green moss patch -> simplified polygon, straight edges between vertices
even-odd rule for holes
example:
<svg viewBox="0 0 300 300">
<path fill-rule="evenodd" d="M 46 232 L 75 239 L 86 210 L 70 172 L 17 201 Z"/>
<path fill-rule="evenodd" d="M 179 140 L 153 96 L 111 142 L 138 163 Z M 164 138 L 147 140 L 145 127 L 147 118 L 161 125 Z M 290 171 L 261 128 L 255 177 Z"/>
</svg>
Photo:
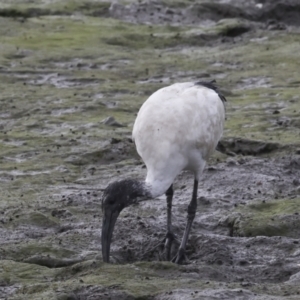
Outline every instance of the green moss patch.
<svg viewBox="0 0 300 300">
<path fill-rule="evenodd" d="M 280 199 L 275 201 L 261 202 L 256 202 L 246 206 L 240 207 L 236 210 L 237 215 L 234 215 L 231 223 L 233 227 L 233 235 L 250 237 L 253 236 L 285 236 L 295 238 L 299 238 L 300 214 L 299 208 L 300 206 L 300 198 L 293 199 Z"/>
</svg>

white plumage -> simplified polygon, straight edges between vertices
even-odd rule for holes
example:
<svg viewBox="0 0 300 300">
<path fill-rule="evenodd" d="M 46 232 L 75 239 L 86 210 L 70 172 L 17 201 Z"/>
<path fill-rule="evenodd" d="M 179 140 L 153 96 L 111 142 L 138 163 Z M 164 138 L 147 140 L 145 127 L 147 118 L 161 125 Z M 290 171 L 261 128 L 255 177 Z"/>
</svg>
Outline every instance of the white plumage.
<svg viewBox="0 0 300 300">
<path fill-rule="evenodd" d="M 109 262 L 110 245 L 114 226 L 120 211 L 126 207 L 143 199 L 150 199 L 166 193 L 167 199 L 167 234 L 165 240 L 165 257 L 170 260 L 171 247 L 175 237 L 172 230 L 171 214 L 173 193 L 173 183 L 176 176 L 184 169 L 191 170 L 195 175 L 193 193 L 188 209 L 187 225 L 177 254 L 172 261 L 179 263 L 186 258 L 185 250 L 188 237 L 197 208 L 197 192 L 199 178 L 203 171 L 207 160 L 215 149 L 223 131 L 225 116 L 225 97 L 220 94 L 213 82 L 177 83 L 159 90 L 150 96 L 142 106 L 137 116 L 133 129 L 133 139 L 136 145 L 137 151 L 147 166 L 147 175 L 145 181 L 139 181 L 132 179 L 123 180 L 111 183 L 105 190 L 103 196 L 103 207 L 104 213 L 102 231 L 102 253 L 104 262 Z"/>
<path fill-rule="evenodd" d="M 147 168 L 147 173 L 146 182 L 152 197 L 156 197 L 164 193 L 173 182 L 176 176 L 184 169 L 190 170 L 195 174 L 195 178 L 198 180 L 205 166 L 206 161 L 215 149 L 218 142 L 222 134 L 225 117 L 225 112 L 224 105 L 216 91 L 201 85 L 195 85 L 195 83 L 189 82 L 185 83 L 177 83 L 159 90 L 150 96 L 142 106 L 136 119 L 133 129 L 133 139 L 136 145 L 137 151 L 145 163 Z"/>
</svg>

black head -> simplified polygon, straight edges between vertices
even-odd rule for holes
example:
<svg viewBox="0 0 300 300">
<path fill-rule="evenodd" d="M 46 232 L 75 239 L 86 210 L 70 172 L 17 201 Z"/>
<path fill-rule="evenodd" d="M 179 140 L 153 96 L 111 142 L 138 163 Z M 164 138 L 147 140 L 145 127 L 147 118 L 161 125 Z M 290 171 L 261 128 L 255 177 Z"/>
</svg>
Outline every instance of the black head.
<svg viewBox="0 0 300 300">
<path fill-rule="evenodd" d="M 119 181 L 111 183 L 104 191 L 102 201 L 103 220 L 102 231 L 102 254 L 104 262 L 109 262 L 109 258 L 110 246 L 114 227 L 117 219 L 121 211 L 126 207 L 136 202 L 137 202 L 138 198 L 147 194 L 144 183 L 139 182 L 135 180 L 126 179 L 126 180 Z"/>
<path fill-rule="evenodd" d="M 104 191 L 102 199 L 102 210 L 110 209 L 112 210 L 116 210 L 120 212 L 127 206 L 133 203 L 135 199 L 139 196 L 138 190 L 141 185 L 141 183 L 135 180 L 127 179 L 125 180 L 117 181 L 110 184 L 107 187 Z"/>
</svg>

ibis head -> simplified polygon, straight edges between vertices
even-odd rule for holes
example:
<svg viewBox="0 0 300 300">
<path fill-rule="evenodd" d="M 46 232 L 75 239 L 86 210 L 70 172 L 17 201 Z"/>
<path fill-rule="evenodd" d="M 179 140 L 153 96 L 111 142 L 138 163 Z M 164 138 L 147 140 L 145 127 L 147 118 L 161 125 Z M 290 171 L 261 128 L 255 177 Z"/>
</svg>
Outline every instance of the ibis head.
<svg viewBox="0 0 300 300">
<path fill-rule="evenodd" d="M 104 191 L 102 201 L 103 220 L 101 241 L 102 243 L 102 256 L 104 262 L 109 262 L 110 247 L 114 228 L 117 219 L 121 211 L 126 207 L 141 200 L 147 196 L 147 190 L 144 183 L 135 180 L 127 179 L 125 180 L 117 181 L 110 184 Z"/>
</svg>

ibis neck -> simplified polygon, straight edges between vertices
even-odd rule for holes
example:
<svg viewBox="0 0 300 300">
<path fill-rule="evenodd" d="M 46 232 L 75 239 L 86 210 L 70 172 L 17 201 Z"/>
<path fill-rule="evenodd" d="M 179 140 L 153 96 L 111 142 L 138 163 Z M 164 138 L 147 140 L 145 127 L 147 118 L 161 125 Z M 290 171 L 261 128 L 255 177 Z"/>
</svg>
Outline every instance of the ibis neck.
<svg viewBox="0 0 300 300">
<path fill-rule="evenodd" d="M 152 181 L 146 179 L 146 181 L 131 180 L 130 183 L 130 187 L 127 191 L 129 195 L 128 200 L 132 203 L 128 203 L 130 206 L 130 204 L 139 202 L 144 200 L 151 199 L 155 198 L 165 193 L 166 191 L 172 183 L 173 182 L 167 182 L 158 180 Z"/>
<path fill-rule="evenodd" d="M 148 199 L 152 199 L 161 195 L 165 193 L 172 183 L 172 180 L 153 180 L 147 176 L 146 181 L 141 181 L 134 179 L 127 179 L 119 181 L 118 188 L 122 189 L 123 193 L 127 196 L 124 204 L 125 207 L 132 204 Z"/>
<path fill-rule="evenodd" d="M 128 203 L 124 206 L 127 206 L 147 199 L 152 198 L 151 192 L 148 186 L 144 181 L 140 181 L 133 179 L 127 179 L 120 182 L 122 186 L 124 193 L 127 194 L 127 199 Z"/>
<path fill-rule="evenodd" d="M 145 181 L 144 184 L 150 195 L 151 195 L 150 198 L 155 198 L 164 194 L 172 184 L 174 180 L 173 176 L 168 176 L 159 178 L 156 178 L 149 173 L 148 173 Z"/>
</svg>

